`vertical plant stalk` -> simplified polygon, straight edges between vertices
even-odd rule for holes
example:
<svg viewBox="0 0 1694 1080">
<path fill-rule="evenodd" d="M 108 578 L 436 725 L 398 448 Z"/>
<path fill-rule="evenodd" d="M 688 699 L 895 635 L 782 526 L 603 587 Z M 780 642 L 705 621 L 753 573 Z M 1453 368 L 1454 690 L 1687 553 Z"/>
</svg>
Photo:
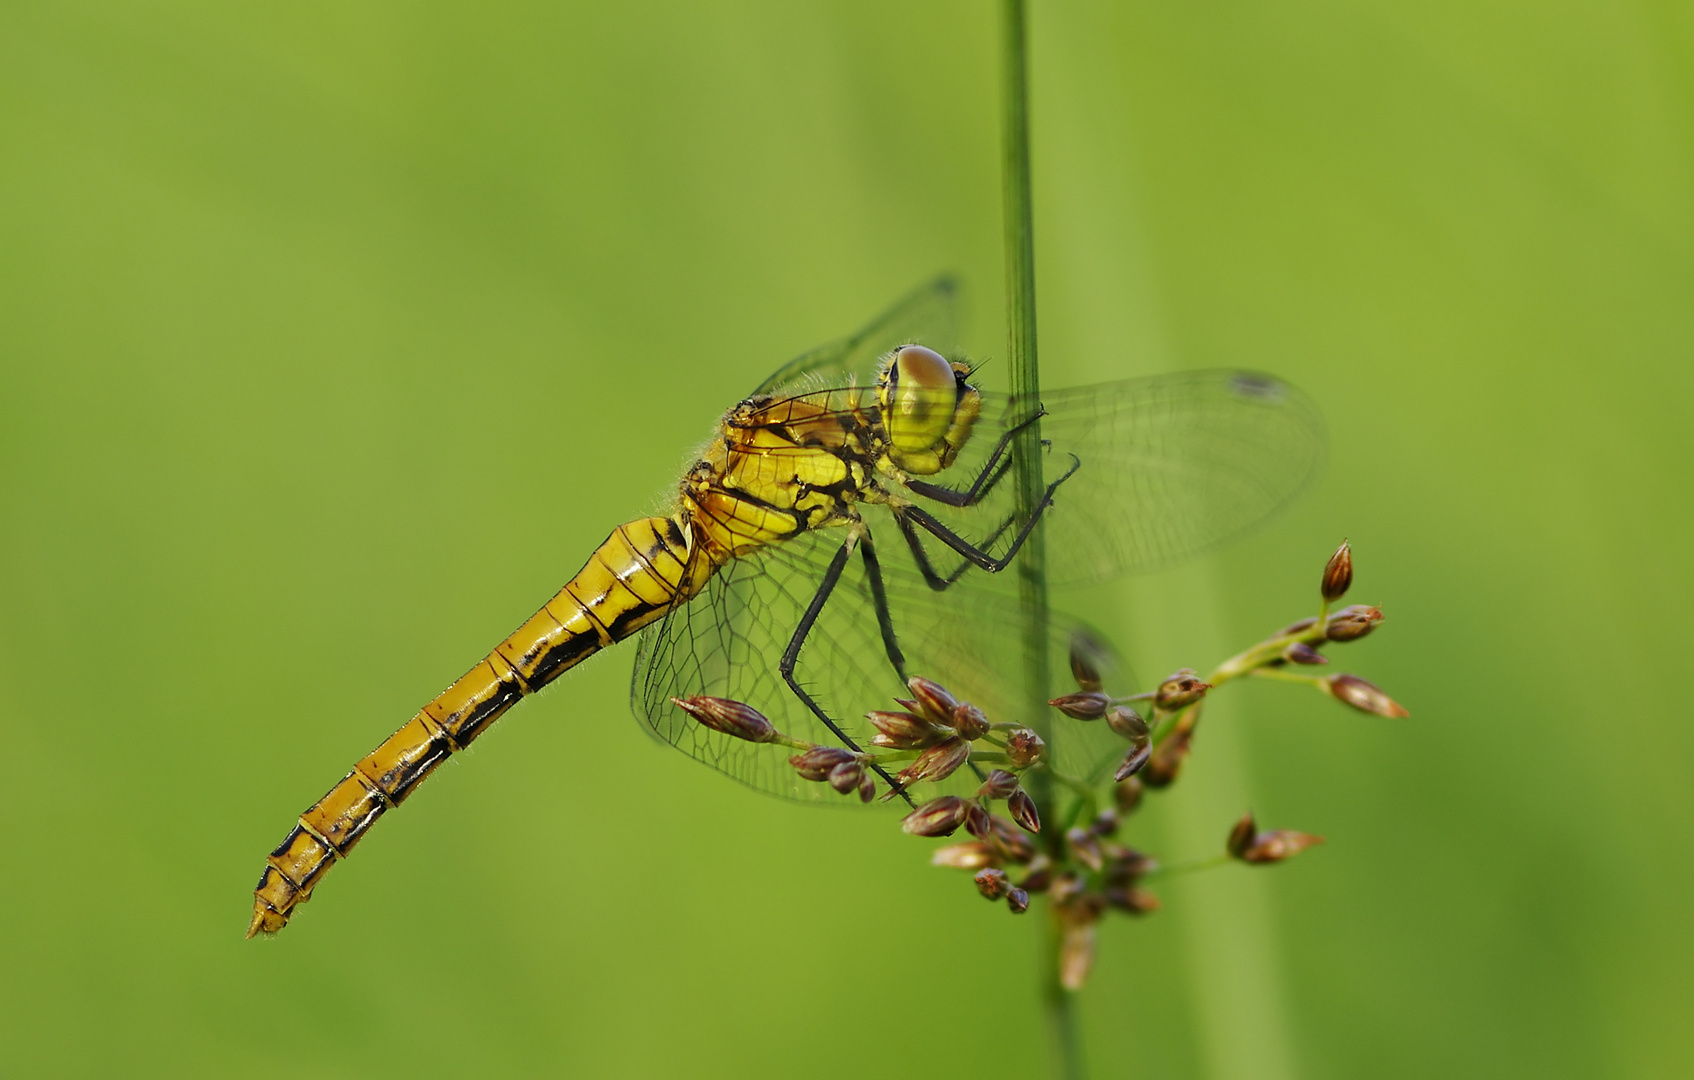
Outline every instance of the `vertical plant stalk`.
<svg viewBox="0 0 1694 1080">
<path fill-rule="evenodd" d="M 1002 0 L 1003 100 L 1002 163 L 1009 362 L 1012 392 L 1022 415 L 1039 408 L 1040 390 L 1037 342 L 1028 105 L 1027 24 L 1024 0 Z M 1046 703 L 1050 686 L 1048 639 L 1049 610 L 1043 528 L 1038 526 L 1023 546 L 1017 568 L 1022 615 L 1022 634 L 1029 723 L 1051 747 L 1054 736 Z M 1042 999 L 1049 1039 L 1052 1076 L 1078 1080 L 1085 1074 L 1072 994 L 1059 983 L 1059 959 L 1063 928 L 1049 905 L 1041 957 Z M 1024 430 L 1013 444 L 1013 468 L 1020 516 L 1034 512 L 1045 486 L 1040 448 L 1039 419 Z M 1029 776 L 1029 788 L 1044 821 L 1061 821 L 1053 802 L 1054 788 L 1045 770 Z M 1062 828 L 1044 830 L 1044 840 L 1050 848 L 1062 843 Z"/>
</svg>

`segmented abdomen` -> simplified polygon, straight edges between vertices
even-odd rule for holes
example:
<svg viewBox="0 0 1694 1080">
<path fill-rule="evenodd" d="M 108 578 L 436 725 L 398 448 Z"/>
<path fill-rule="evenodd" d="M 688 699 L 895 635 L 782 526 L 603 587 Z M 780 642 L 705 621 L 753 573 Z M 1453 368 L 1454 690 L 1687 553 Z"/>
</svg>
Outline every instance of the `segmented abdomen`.
<svg viewBox="0 0 1694 1080">
<path fill-rule="evenodd" d="M 384 812 L 403 801 L 443 760 L 475 739 L 516 702 L 607 645 L 621 641 L 663 614 L 675 599 L 687 600 L 697 593 L 716 568 L 708 558 L 696 558 L 689 567 L 688 546 L 678 521 L 654 516 L 622 525 L 597 549 L 580 572 L 528 621 L 363 760 L 299 819 L 296 827 L 272 854 L 255 892 L 255 910 L 248 934 L 278 932 L 338 857 L 345 857 Z"/>
</svg>

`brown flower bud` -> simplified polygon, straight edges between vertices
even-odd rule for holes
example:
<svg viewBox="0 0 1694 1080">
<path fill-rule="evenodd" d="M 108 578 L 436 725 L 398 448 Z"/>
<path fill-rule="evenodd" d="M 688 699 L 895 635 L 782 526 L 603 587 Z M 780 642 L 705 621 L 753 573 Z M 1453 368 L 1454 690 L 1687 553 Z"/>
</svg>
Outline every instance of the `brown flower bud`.
<svg viewBox="0 0 1694 1080">
<path fill-rule="evenodd" d="M 1079 689 L 1086 691 L 1098 691 L 1102 689 L 1102 680 L 1100 674 L 1101 658 L 1108 654 L 1106 648 L 1089 635 L 1080 631 L 1074 631 L 1071 636 L 1069 654 L 1070 669 Z"/>
<path fill-rule="evenodd" d="M 1006 751 L 1009 759 L 1016 766 L 1020 768 L 1028 767 L 1040 759 L 1045 749 L 1044 742 L 1037 733 L 1028 728 L 1016 728 L 1009 734 Z"/>
<path fill-rule="evenodd" d="M 1133 709 L 1127 706 L 1119 705 L 1108 711 L 1106 715 L 1107 725 L 1119 736 L 1132 741 L 1143 740 L 1147 738 L 1149 731 L 1146 721 Z"/>
<path fill-rule="evenodd" d="M 1108 843 L 1101 846 L 1106 862 L 1104 873 L 1108 883 L 1119 885 L 1132 883 L 1157 867 L 1157 862 L 1146 854 L 1123 845 Z"/>
<path fill-rule="evenodd" d="M 1007 808 L 1013 819 L 1022 827 L 1032 833 L 1040 833 L 1040 820 L 1035 801 L 1021 788 L 1009 796 Z"/>
<path fill-rule="evenodd" d="M 992 901 L 1002 899 L 1012 887 L 1004 870 L 991 867 L 980 870 L 974 877 L 974 881 L 982 896 Z"/>
<path fill-rule="evenodd" d="M 1155 704 L 1162 710 L 1169 712 L 1184 708 L 1200 700 L 1212 686 L 1199 679 L 1194 669 L 1183 668 L 1165 679 L 1159 687 L 1155 695 Z"/>
<path fill-rule="evenodd" d="M 1307 617 L 1286 626 L 1274 636 L 1279 637 L 1293 636 L 1311 628 L 1317 623 L 1316 617 Z"/>
<path fill-rule="evenodd" d="M 1114 801 L 1121 813 L 1126 815 L 1133 812 L 1138 806 L 1144 794 L 1144 787 L 1142 781 L 1133 775 L 1115 783 L 1113 791 Z"/>
<path fill-rule="evenodd" d="M 1144 737 L 1139 743 L 1131 748 L 1114 774 L 1114 779 L 1120 786 L 1131 779 L 1146 766 L 1153 756 L 1153 751 L 1150 741 Z M 1137 787 L 1137 799 L 1139 796 L 1139 787 Z"/>
<path fill-rule="evenodd" d="M 841 748 L 819 745 L 815 745 L 809 749 L 790 757 L 789 762 L 804 779 L 815 781 L 825 781 L 836 766 L 857 760 L 857 755 L 850 751 Z"/>
<path fill-rule="evenodd" d="M 1082 877 L 1074 872 L 1065 872 L 1054 877 L 1049 889 L 1049 894 L 1056 905 L 1066 905 L 1080 896 L 1086 890 L 1086 884 Z"/>
<path fill-rule="evenodd" d="M 952 719 L 953 726 L 961 737 L 968 740 L 980 739 L 990 731 L 989 720 L 982 710 L 973 704 L 961 701 L 954 709 Z"/>
<path fill-rule="evenodd" d="M 1323 837 L 1290 830 L 1276 830 L 1257 834 L 1253 841 L 1238 857 L 1251 864 L 1268 864 L 1283 861 L 1314 845 L 1324 842 Z"/>
<path fill-rule="evenodd" d="M 871 711 L 865 716 L 877 729 L 877 734 L 871 739 L 874 746 L 896 749 L 913 749 L 928 746 L 939 740 L 942 736 L 929 721 L 911 712 Z"/>
<path fill-rule="evenodd" d="M 914 810 L 902 819 L 902 830 L 908 834 L 933 837 L 950 835 L 964 822 L 970 804 L 965 800 L 956 796 L 944 796 L 925 803 Z"/>
<path fill-rule="evenodd" d="M 1008 890 L 1006 898 L 1009 909 L 1014 914 L 1021 914 L 1027 911 L 1029 904 L 1029 894 L 1023 887 L 1013 887 Z"/>
<path fill-rule="evenodd" d="M 1147 891 L 1132 887 L 1108 888 L 1105 893 L 1106 902 L 1112 907 L 1132 915 L 1144 915 L 1160 909 L 1161 904 L 1157 897 Z"/>
<path fill-rule="evenodd" d="M 1100 811 L 1090 827 L 1092 832 L 1098 837 L 1108 837 L 1116 834 L 1119 828 L 1120 820 L 1116 810 L 1107 808 Z"/>
<path fill-rule="evenodd" d="M 1048 700 L 1049 704 L 1071 718 L 1085 721 L 1098 719 L 1105 716 L 1111 700 L 1103 693 L 1098 691 L 1080 691 Z"/>
<path fill-rule="evenodd" d="M 1160 788 L 1169 786 L 1177 777 L 1190 751 L 1200 712 L 1196 709 L 1184 713 L 1171 732 L 1154 752 L 1143 774 L 1143 780 L 1149 787 Z"/>
<path fill-rule="evenodd" d="M 1319 665 L 1329 663 L 1328 658 L 1310 645 L 1304 642 L 1293 642 L 1283 650 L 1282 658 L 1288 662 L 1304 665 Z"/>
<path fill-rule="evenodd" d="M 1378 688 L 1364 679 L 1348 674 L 1338 674 L 1326 677 L 1321 682 L 1323 689 L 1340 701 L 1362 711 L 1389 718 L 1404 718 L 1410 716 L 1409 711 L 1394 701 Z"/>
<path fill-rule="evenodd" d="M 947 689 L 932 681 L 918 676 L 913 676 L 908 679 L 907 684 L 915 699 L 920 713 L 926 718 L 937 724 L 949 724 L 958 702 Z"/>
<path fill-rule="evenodd" d="M 978 802 L 971 801 L 966 812 L 965 827 L 970 834 L 980 839 L 989 837 L 992 832 L 990 815 Z"/>
<path fill-rule="evenodd" d="M 1052 862 L 1046 854 L 1037 854 L 1029 864 L 1029 871 L 1018 885 L 1028 892 L 1041 892 L 1048 888 L 1052 880 Z"/>
<path fill-rule="evenodd" d="M 986 839 L 1001 857 L 1020 864 L 1027 864 L 1036 857 L 1036 851 L 1027 834 L 1005 819 L 995 815 L 990 815 L 991 834 Z"/>
<path fill-rule="evenodd" d="M 862 802 L 867 804 L 873 801 L 877 792 L 876 784 L 871 774 L 867 770 L 861 778 L 858 789 L 858 794 Z"/>
<path fill-rule="evenodd" d="M 1331 616 L 1325 624 L 1325 635 L 1330 641 L 1347 642 L 1359 639 L 1370 633 L 1385 617 L 1379 608 L 1365 605 L 1353 605 Z"/>
<path fill-rule="evenodd" d="M 932 865 L 947 868 L 976 870 L 992 864 L 995 856 L 986 844 L 978 842 L 968 842 L 942 847 L 933 852 L 931 858 Z"/>
<path fill-rule="evenodd" d="M 827 781 L 831 787 L 839 793 L 845 795 L 860 787 L 865 771 L 861 763 L 856 760 L 841 763 L 833 768 L 828 774 Z"/>
<path fill-rule="evenodd" d="M 1084 986 L 1093 962 L 1095 950 L 1095 925 L 1093 920 L 1067 923 L 1063 931 L 1059 960 L 1060 982 L 1067 990 L 1078 991 Z"/>
<path fill-rule="evenodd" d="M 752 707 L 738 701 L 706 696 L 694 696 L 685 699 L 671 698 L 672 702 L 682 709 L 703 726 L 745 740 L 758 743 L 773 742 L 781 736 L 768 719 Z"/>
<path fill-rule="evenodd" d="M 998 768 L 990 771 L 978 791 L 979 796 L 993 800 L 1004 800 L 1019 790 L 1019 778 L 1014 774 Z"/>
<path fill-rule="evenodd" d="M 1249 812 L 1234 825 L 1226 841 L 1226 852 L 1236 858 L 1244 858 L 1246 851 L 1251 847 L 1257 832 L 1254 816 Z"/>
<path fill-rule="evenodd" d="M 916 783 L 940 781 L 953 773 L 970 757 L 970 743 L 962 738 L 953 737 L 924 750 L 914 762 L 897 774 L 896 779 L 902 787 Z"/>
<path fill-rule="evenodd" d="M 1326 564 L 1321 583 L 1321 594 L 1325 602 L 1333 602 L 1339 599 L 1346 593 L 1352 582 L 1353 569 L 1350 543 L 1344 541 Z"/>
<path fill-rule="evenodd" d="M 1077 861 L 1096 872 L 1102 869 L 1104 862 L 1097 838 L 1088 830 L 1073 827 L 1066 832 L 1066 839 L 1073 855 Z"/>
</svg>

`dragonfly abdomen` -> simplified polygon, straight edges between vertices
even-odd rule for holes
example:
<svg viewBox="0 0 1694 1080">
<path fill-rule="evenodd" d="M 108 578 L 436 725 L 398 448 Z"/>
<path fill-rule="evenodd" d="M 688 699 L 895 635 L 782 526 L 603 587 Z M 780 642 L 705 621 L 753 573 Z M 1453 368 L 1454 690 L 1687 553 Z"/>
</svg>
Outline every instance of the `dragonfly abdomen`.
<svg viewBox="0 0 1694 1080">
<path fill-rule="evenodd" d="M 688 542 L 677 520 L 655 516 L 618 526 L 571 581 L 506 640 L 378 747 L 300 817 L 295 828 L 271 856 L 255 892 L 255 910 L 248 934 L 278 932 L 338 857 L 343 859 L 383 813 L 402 802 L 443 760 L 475 739 L 511 706 L 605 646 L 621 641 L 664 614 L 673 602 L 695 596 L 716 567 L 709 558 L 695 558 L 690 566 Z"/>
</svg>

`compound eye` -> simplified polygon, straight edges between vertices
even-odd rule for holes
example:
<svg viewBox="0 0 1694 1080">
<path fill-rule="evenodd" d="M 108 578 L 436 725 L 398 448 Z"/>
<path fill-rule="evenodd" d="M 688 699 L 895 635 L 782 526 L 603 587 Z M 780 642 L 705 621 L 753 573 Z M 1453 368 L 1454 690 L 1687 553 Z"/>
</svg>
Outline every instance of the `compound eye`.
<svg viewBox="0 0 1694 1080">
<path fill-rule="evenodd" d="M 945 435 L 957 403 L 957 378 L 952 364 L 935 351 L 919 345 L 909 345 L 897 350 L 891 365 L 888 426 L 896 446 L 905 451 L 930 448 Z"/>
</svg>

